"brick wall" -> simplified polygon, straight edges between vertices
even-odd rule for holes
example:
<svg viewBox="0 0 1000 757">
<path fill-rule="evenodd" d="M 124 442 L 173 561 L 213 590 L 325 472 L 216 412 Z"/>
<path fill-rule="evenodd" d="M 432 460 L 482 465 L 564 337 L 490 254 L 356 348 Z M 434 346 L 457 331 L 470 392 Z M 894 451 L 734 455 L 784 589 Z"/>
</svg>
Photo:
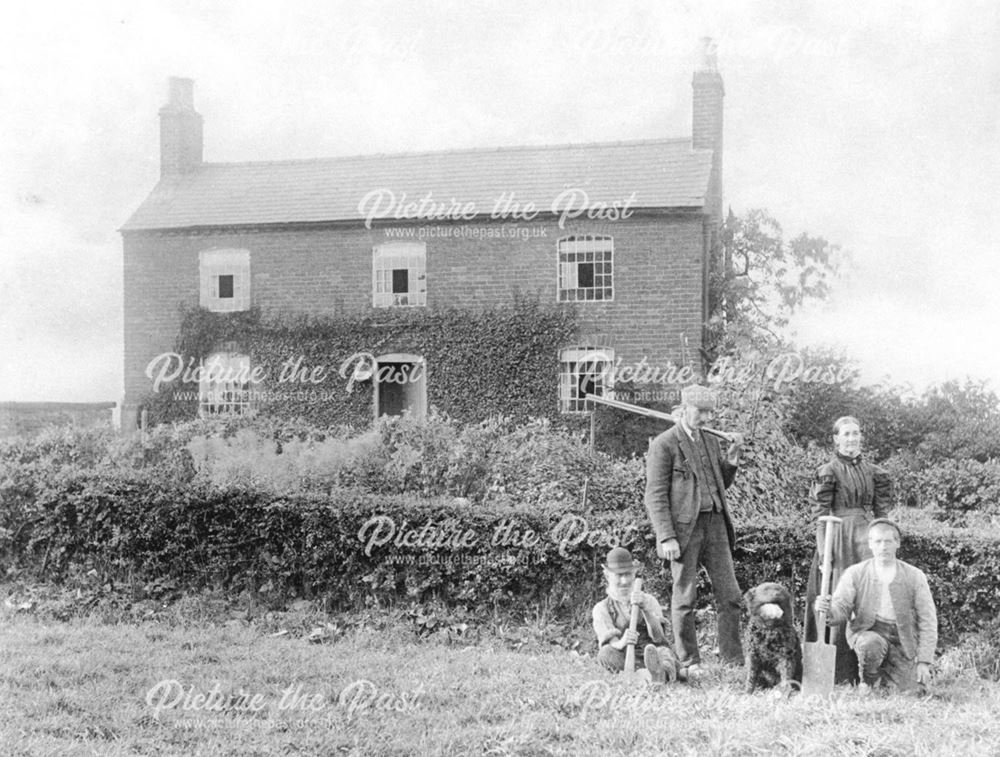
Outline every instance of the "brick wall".
<svg viewBox="0 0 1000 757">
<path fill-rule="evenodd" d="M 209 232 L 132 232 L 124 234 L 125 400 L 122 428 L 133 426 L 137 402 L 151 389 L 144 370 L 153 356 L 171 350 L 179 330 L 181 305 L 199 304 L 199 251 L 222 248 L 248 249 L 251 253 L 252 301 L 264 311 L 321 315 L 353 314 L 371 308 L 372 272 L 371 253 L 373 246 L 392 240 L 418 240 L 422 229 L 426 237 L 428 306 L 480 307 L 508 301 L 516 291 L 554 302 L 557 296 L 557 239 L 570 234 L 606 234 L 614 237 L 614 301 L 580 303 L 581 343 L 612 347 L 626 365 L 646 358 L 651 365 L 696 363 L 701 340 L 703 298 L 703 215 L 666 213 L 639 216 L 618 222 L 570 221 L 560 230 L 554 220 L 513 223 L 506 221 L 469 222 L 465 228 L 479 232 L 480 237 L 439 236 L 443 230 L 455 231 L 463 225 L 398 224 L 387 228 L 413 230 L 415 236 L 391 236 L 384 226 L 366 230 L 361 224 L 322 228 L 221 230 Z M 516 227 L 523 236 L 508 237 Z"/>
</svg>

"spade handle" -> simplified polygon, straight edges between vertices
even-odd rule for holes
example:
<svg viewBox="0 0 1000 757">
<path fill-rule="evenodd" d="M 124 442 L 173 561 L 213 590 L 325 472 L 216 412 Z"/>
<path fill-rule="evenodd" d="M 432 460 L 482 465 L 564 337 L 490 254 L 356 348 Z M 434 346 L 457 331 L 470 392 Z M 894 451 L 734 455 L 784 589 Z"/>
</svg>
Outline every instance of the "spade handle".
<svg viewBox="0 0 1000 757">
<path fill-rule="evenodd" d="M 832 553 L 834 529 L 842 523 L 842 519 L 831 515 L 819 517 L 819 521 L 825 524 L 825 533 L 821 572 L 821 585 L 820 596 L 830 595 L 830 588 L 832 568 Z M 825 636 L 826 620 L 826 612 L 818 612 L 817 617 L 817 631 Z"/>
</svg>

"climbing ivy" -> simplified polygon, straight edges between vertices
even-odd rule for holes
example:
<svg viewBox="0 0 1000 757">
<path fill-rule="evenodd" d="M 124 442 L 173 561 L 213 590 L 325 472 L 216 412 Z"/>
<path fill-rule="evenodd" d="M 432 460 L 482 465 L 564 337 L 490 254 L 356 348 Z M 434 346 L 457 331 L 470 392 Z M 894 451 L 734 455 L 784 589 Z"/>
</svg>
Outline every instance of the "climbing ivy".
<svg viewBox="0 0 1000 757">
<path fill-rule="evenodd" d="M 256 415 L 285 419 L 306 418 L 315 424 L 367 425 L 371 421 L 373 380 L 353 370 L 365 357 L 404 352 L 423 356 L 427 367 L 427 402 L 457 420 L 472 421 L 500 414 L 518 420 L 534 417 L 558 418 L 559 350 L 574 342 L 576 315 L 573 305 L 548 305 L 530 297 L 516 296 L 511 303 L 474 311 L 445 308 L 372 310 L 354 316 L 306 316 L 264 315 L 258 308 L 239 313 L 214 313 L 201 308 L 184 308 L 175 348 L 175 364 L 187 370 L 145 397 L 151 423 L 193 418 L 197 412 L 197 368 L 205 357 L 229 344 L 248 356 L 259 380 L 252 383 Z"/>
</svg>

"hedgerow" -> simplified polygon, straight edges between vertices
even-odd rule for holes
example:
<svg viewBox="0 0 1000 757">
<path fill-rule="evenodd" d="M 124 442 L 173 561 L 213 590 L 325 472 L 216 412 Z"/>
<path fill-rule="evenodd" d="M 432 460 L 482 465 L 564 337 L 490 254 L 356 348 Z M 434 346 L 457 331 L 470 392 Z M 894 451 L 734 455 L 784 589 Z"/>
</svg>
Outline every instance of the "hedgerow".
<svg viewBox="0 0 1000 757">
<path fill-rule="evenodd" d="M 338 604 L 430 598 L 485 607 L 544 599 L 568 608 L 585 606 L 601 593 L 600 564 L 611 545 L 625 542 L 647 566 L 648 587 L 665 599 L 669 594 L 668 578 L 660 572 L 643 503 L 644 472 L 641 460 L 619 460 L 591 450 L 579 437 L 541 421 L 523 424 L 499 418 L 467 426 L 434 412 L 427 419 L 391 418 L 360 435 L 336 427 L 321 429 L 299 424 L 194 423 L 157 427 L 149 435 L 123 440 L 66 434 L 37 441 L 0 444 L 0 558 L 10 574 L 57 580 L 74 572 L 89 571 L 148 593 L 213 586 L 236 592 L 249 591 L 276 599 L 321 595 Z M 740 584 L 746 587 L 765 580 L 780 580 L 802 596 L 814 539 L 805 497 L 808 466 L 792 455 L 772 463 L 763 442 L 778 446 L 779 438 L 759 435 L 729 495 L 739 537 L 735 556 Z M 1000 552 L 995 539 L 952 529 L 908 527 L 901 556 L 928 572 L 946 629 L 967 630 L 1000 611 Z M 370 545 L 359 535 L 391 527 Z M 453 540 L 470 531 L 470 544 Z M 781 480 L 782 463 L 794 471 Z"/>
<path fill-rule="evenodd" d="M 477 607 L 517 606 L 543 600 L 573 612 L 592 601 L 601 591 L 600 565 L 608 548 L 622 542 L 647 565 L 647 586 L 661 597 L 669 596 L 667 576 L 660 572 L 648 523 L 640 506 L 621 511 L 568 512 L 559 505 L 474 504 L 462 499 L 362 492 L 356 489 L 338 489 L 325 494 L 280 495 L 244 487 L 217 488 L 205 483 L 179 484 L 144 475 L 116 476 L 79 471 L 63 475 L 42 492 L 23 540 L 7 544 L 8 565 L 46 579 L 57 579 L 71 571 L 97 570 L 103 582 L 126 582 L 152 594 L 164 586 L 192 590 L 213 586 L 233 592 L 249 591 L 274 600 L 321 596 L 335 606 L 363 606 L 367 601 L 437 600 Z M 963 631 L 997 615 L 1000 591 L 995 579 L 1000 563 L 996 542 L 989 539 L 908 535 L 901 555 L 927 571 L 946 630 Z M 734 556 L 741 586 L 777 579 L 802 596 L 813 545 L 809 527 L 799 518 L 737 523 L 738 543 Z M 703 604 L 711 593 L 701 592 Z"/>
</svg>

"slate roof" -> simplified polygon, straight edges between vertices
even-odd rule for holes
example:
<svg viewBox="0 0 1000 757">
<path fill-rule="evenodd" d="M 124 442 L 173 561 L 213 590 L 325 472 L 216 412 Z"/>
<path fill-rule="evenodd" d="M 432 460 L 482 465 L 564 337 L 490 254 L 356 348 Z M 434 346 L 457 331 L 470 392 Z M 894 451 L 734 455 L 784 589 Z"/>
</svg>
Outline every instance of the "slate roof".
<svg viewBox="0 0 1000 757">
<path fill-rule="evenodd" d="M 523 208 L 529 201 L 545 212 L 566 189 L 584 190 L 588 204 L 623 202 L 635 192 L 632 208 L 702 208 L 708 189 L 712 151 L 692 149 L 690 138 L 625 142 L 393 154 L 268 162 L 206 163 L 193 172 L 161 180 L 123 227 L 121 231 L 361 220 L 365 214 L 358 206 L 372 190 L 387 190 L 383 198 L 418 203 L 429 196 L 434 205 L 469 204 L 480 214 L 490 214 L 501 196 L 510 197 Z"/>
</svg>

